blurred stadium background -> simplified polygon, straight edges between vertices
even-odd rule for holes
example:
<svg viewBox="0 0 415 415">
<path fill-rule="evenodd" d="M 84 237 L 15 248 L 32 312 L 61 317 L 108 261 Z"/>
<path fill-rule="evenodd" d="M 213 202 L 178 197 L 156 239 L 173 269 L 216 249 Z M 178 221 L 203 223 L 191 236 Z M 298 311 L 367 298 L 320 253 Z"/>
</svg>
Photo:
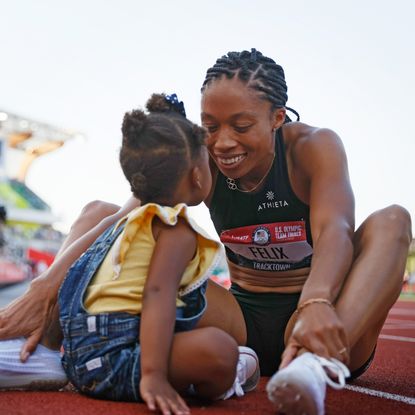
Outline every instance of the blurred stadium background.
<svg viewBox="0 0 415 415">
<path fill-rule="evenodd" d="M 48 204 L 26 185 L 26 179 L 30 173 L 30 168 L 34 162 L 41 162 L 42 156 L 52 153 L 80 133 L 67 130 L 11 113 L 0 109 L 0 286 L 4 286 L 34 278 L 51 264 L 65 236 L 59 231 L 54 228 L 54 223 L 59 219 Z M 53 188 L 47 191 L 54 192 Z"/>
</svg>

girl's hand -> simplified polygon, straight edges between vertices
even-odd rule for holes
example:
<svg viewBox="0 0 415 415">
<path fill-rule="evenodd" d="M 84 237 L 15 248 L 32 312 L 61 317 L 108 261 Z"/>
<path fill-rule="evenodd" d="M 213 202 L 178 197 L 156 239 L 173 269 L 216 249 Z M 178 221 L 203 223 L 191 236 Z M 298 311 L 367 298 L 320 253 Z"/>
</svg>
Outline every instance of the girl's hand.
<svg viewBox="0 0 415 415">
<path fill-rule="evenodd" d="M 52 312 L 56 302 L 56 295 L 53 294 L 53 290 L 45 284 L 41 276 L 31 282 L 31 284 L 28 290 L 21 296 L 0 310 L 0 339 L 7 339 L 25 336 L 27 340 L 21 351 L 20 358 L 24 363 L 30 355 L 35 350 L 52 318 Z"/>
<path fill-rule="evenodd" d="M 155 374 L 142 376 L 140 383 L 140 393 L 142 398 L 145 402 L 150 410 L 155 411 L 159 409 L 163 415 L 186 415 L 190 414 L 190 411 L 184 400 L 181 397 L 172 387 L 163 375 Z"/>
<path fill-rule="evenodd" d="M 342 322 L 338 318 L 335 310 L 325 304 L 314 303 L 309 305 L 301 311 L 295 324 L 282 357 L 280 368 L 286 367 L 297 354 L 299 350 L 303 348 L 322 357 L 329 358 L 335 358 L 341 361 L 347 365 L 349 362 L 349 346 Z"/>
</svg>

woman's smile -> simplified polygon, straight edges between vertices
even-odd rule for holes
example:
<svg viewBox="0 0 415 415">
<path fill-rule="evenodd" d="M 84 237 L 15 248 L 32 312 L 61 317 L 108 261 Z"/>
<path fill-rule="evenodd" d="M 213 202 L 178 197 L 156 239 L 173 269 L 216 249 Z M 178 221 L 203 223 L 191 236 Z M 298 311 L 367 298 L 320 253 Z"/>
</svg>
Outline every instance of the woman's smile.
<svg viewBox="0 0 415 415">
<path fill-rule="evenodd" d="M 232 169 L 232 170 L 238 167 L 247 157 L 247 153 L 232 156 L 214 155 L 214 158 L 217 163 L 220 167 L 222 170 Z"/>
</svg>

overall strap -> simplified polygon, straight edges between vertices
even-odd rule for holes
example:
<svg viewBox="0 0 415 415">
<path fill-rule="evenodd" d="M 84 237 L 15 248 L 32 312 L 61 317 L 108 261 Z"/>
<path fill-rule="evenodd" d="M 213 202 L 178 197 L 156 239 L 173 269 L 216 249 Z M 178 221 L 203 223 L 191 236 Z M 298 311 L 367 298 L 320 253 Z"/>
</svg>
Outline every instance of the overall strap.
<svg viewBox="0 0 415 415">
<path fill-rule="evenodd" d="M 83 304 L 83 300 L 86 289 L 108 252 L 112 245 L 123 230 L 126 222 L 116 228 L 116 224 L 111 225 L 71 267 L 68 272 L 58 294 L 60 314 L 63 317 L 67 317 L 74 316 L 81 312 L 85 311 Z"/>
</svg>

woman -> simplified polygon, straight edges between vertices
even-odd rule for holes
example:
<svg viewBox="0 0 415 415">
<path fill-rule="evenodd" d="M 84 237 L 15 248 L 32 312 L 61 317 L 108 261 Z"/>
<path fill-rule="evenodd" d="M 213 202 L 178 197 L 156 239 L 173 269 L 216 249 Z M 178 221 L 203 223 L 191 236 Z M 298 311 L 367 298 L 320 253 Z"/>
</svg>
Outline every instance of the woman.
<svg viewBox="0 0 415 415">
<path fill-rule="evenodd" d="M 346 157 L 339 137 L 331 130 L 315 128 L 299 122 L 289 122 L 286 113 L 287 89 L 282 68 L 253 48 L 252 52 L 232 52 L 218 59 L 215 65 L 208 70 L 202 89 L 202 122 L 209 132 L 208 142 L 214 187 L 207 200 L 213 222 L 226 248 L 230 272 L 233 285 L 230 293 L 211 283 L 208 289 L 209 308 L 200 324 L 220 327 L 232 335 L 240 343 L 252 347 L 260 356 L 262 375 L 271 375 L 281 364 L 283 381 L 278 378 L 270 383 L 268 390 L 271 399 L 286 413 L 302 410 L 313 413 L 321 413 L 325 389 L 323 380 L 318 393 L 310 392 L 309 385 L 299 385 L 290 371 L 296 372 L 296 357 L 306 350 L 307 366 L 320 368 L 333 359 L 347 364 L 355 377 L 363 372 L 372 359 L 379 333 L 387 314 L 400 292 L 405 261 L 411 236 L 410 215 L 400 206 L 391 206 L 370 215 L 355 232 L 354 227 L 354 200 L 349 180 Z M 57 261 L 42 277 L 34 281 L 26 294 L 0 314 L 0 338 L 6 338 L 24 335 L 28 340 L 20 355 L 25 359 L 48 329 L 52 309 L 56 302 L 56 293 L 68 267 L 104 229 L 139 203 L 132 198 L 122 209 L 99 201 L 89 204 L 75 223 Z M 312 378 L 317 370 L 312 369 L 310 383 L 317 383 L 324 377 Z M 315 363 L 315 355 L 327 359 Z M 286 376 L 288 370 L 288 394 L 281 385 L 287 387 Z"/>
</svg>

